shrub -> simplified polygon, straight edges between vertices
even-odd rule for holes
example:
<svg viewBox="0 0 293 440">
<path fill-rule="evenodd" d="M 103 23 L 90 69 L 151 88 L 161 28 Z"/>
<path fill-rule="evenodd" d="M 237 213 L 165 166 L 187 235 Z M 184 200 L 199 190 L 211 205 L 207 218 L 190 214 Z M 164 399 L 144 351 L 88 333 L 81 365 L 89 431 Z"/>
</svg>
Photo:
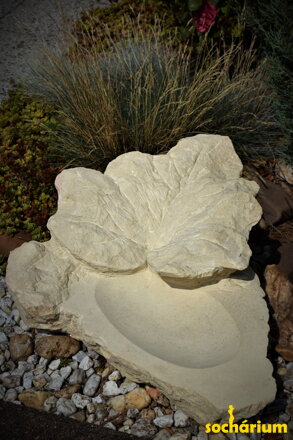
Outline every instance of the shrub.
<svg viewBox="0 0 293 440">
<path fill-rule="evenodd" d="M 279 136 L 271 109 L 270 91 L 263 83 L 263 66 L 253 68 L 253 49 L 243 52 L 240 45 L 229 47 L 221 57 L 215 49 L 205 49 L 193 63 L 189 52 L 182 47 L 175 51 L 172 39 L 165 36 L 163 42 L 156 27 L 150 36 L 140 31 L 138 24 L 134 22 L 132 36 L 116 43 L 104 27 L 103 41 L 107 38 L 109 50 L 101 49 L 101 45 L 92 45 L 90 50 L 82 46 L 69 57 L 60 52 L 47 51 L 44 59 L 32 70 L 30 87 L 37 95 L 47 99 L 55 107 L 58 124 L 55 133 L 57 141 L 55 148 L 56 155 L 65 155 L 70 164 L 102 169 L 119 154 L 132 150 L 136 150 L 154 154 L 166 151 L 181 138 L 199 133 L 216 133 L 230 136 L 240 156 L 270 153 Z"/>
<path fill-rule="evenodd" d="M 33 239 L 43 241 L 49 238 L 49 233 L 46 228 L 46 223 L 49 216 L 53 214 L 56 208 L 56 202 L 57 196 L 53 183 L 58 170 L 50 161 L 47 156 L 49 136 L 43 124 L 54 123 L 51 113 L 51 108 L 40 101 L 24 95 L 21 90 L 10 92 L 10 97 L 2 103 L 0 110 L 0 190 L 1 197 L 0 234 L 13 235 L 20 230 L 25 230 L 31 233 Z"/>
<path fill-rule="evenodd" d="M 293 5 L 291 0 L 256 0 L 248 2 L 247 15 L 247 21 L 258 37 L 259 44 L 263 54 L 268 60 L 267 64 L 268 82 L 273 91 L 273 103 L 280 128 L 284 136 L 284 146 L 293 161 L 293 106 L 292 102 L 293 90 L 293 38 L 292 27 Z"/>
</svg>

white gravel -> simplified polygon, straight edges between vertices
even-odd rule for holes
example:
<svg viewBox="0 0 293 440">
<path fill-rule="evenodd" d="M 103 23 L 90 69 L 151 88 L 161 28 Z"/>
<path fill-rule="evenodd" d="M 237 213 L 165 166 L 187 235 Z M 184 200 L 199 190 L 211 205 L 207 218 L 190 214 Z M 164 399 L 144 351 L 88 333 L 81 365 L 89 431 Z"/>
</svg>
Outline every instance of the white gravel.
<svg viewBox="0 0 293 440">
<path fill-rule="evenodd" d="M 103 7 L 109 4 L 109 0 L 0 0 L 0 101 L 6 97 L 8 89 L 11 88 L 11 80 L 17 82 L 21 82 L 23 75 L 29 71 L 28 64 L 30 59 L 37 55 L 41 44 L 44 42 L 50 46 L 55 46 L 57 39 L 60 35 L 61 29 L 73 22 L 79 15 L 80 11 L 84 10 L 88 10 L 97 5 Z"/>
</svg>

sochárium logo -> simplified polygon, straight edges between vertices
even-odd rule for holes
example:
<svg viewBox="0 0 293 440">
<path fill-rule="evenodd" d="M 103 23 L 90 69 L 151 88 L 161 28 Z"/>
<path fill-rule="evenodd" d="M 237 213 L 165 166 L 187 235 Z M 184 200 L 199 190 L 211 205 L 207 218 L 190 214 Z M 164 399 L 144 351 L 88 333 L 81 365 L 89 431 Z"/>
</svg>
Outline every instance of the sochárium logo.
<svg viewBox="0 0 293 440">
<path fill-rule="evenodd" d="M 233 412 L 235 408 L 231 405 L 229 405 L 228 410 L 229 418 L 229 422 L 225 424 L 212 424 L 210 423 L 205 425 L 206 433 L 217 433 L 221 432 L 226 433 L 281 433 L 287 433 L 288 428 L 286 424 L 262 424 L 262 422 L 258 420 L 255 424 L 248 424 L 247 420 L 242 421 L 241 424 L 234 424 L 234 419 Z"/>
</svg>

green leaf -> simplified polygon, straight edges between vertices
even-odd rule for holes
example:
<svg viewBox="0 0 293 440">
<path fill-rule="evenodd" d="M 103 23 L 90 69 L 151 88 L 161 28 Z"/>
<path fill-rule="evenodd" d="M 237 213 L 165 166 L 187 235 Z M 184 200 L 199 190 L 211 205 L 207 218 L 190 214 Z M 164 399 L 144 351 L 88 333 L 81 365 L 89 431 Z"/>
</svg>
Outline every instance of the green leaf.
<svg viewBox="0 0 293 440">
<path fill-rule="evenodd" d="M 199 9 L 203 2 L 203 0 L 188 0 L 188 6 L 189 10 L 193 12 Z"/>
</svg>

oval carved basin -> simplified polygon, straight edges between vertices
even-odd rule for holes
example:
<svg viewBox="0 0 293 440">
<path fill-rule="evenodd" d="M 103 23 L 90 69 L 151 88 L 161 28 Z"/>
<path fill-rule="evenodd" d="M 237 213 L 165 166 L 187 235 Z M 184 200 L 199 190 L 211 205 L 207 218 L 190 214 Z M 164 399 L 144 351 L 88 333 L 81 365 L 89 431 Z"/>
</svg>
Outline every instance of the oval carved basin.
<svg viewBox="0 0 293 440">
<path fill-rule="evenodd" d="M 169 286 L 156 274 L 147 269 L 134 274 L 115 277 L 100 277 L 96 291 L 96 299 L 100 308 L 108 320 L 123 335 L 133 343 L 150 354 L 164 360 L 183 367 L 192 368 L 202 368 L 211 367 L 225 363 L 232 359 L 237 353 L 240 343 L 240 335 L 239 330 L 233 318 L 220 302 L 207 292 L 207 288 L 200 288 L 192 290 L 177 289 Z"/>
</svg>

